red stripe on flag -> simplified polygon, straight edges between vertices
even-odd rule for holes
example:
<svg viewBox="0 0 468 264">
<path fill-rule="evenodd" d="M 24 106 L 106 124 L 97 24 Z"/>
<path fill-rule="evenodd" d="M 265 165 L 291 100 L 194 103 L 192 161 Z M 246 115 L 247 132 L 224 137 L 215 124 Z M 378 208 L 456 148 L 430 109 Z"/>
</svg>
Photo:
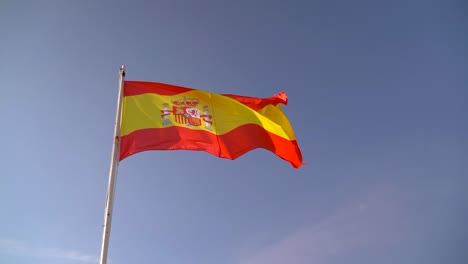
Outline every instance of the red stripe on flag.
<svg viewBox="0 0 468 264">
<path fill-rule="evenodd" d="M 150 82 L 132 81 L 125 81 L 124 86 L 124 93 L 123 91 L 124 96 L 133 96 L 147 93 L 151 93 L 168 96 L 175 95 L 193 90 L 195 89 L 178 86 L 167 84 Z"/>
<path fill-rule="evenodd" d="M 177 95 L 178 94 L 194 90 L 195 89 L 178 86 L 167 84 L 150 82 L 132 81 L 125 81 L 124 90 L 124 96 L 132 96 L 149 93 L 157 94 L 165 96 Z M 257 111 L 261 109 L 267 105 L 273 105 L 282 104 L 286 105 L 288 101 L 287 96 L 285 92 L 281 92 L 269 98 L 260 98 L 243 96 L 231 94 L 224 94 L 222 95 L 231 98 Z"/>
<path fill-rule="evenodd" d="M 175 126 L 166 128 L 154 128 L 138 130 L 122 137 L 121 136 L 120 160 L 139 152 L 150 150 L 187 150 L 204 151 L 216 156 L 232 160 L 254 149 L 259 148 L 267 149 L 286 161 L 290 162 L 293 167 L 297 168 L 302 165 L 302 157 L 298 146 L 296 140 L 290 141 L 269 132 L 257 125 L 253 124 L 247 124 L 239 127 L 223 135 L 218 136 L 207 131 L 199 130 Z"/>
</svg>

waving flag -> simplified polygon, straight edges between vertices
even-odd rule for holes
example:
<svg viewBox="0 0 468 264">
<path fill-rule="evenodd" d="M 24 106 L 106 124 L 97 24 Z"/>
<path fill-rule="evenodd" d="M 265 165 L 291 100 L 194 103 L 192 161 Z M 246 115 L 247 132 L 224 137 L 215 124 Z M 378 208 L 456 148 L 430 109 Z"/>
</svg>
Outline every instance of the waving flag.
<svg viewBox="0 0 468 264">
<path fill-rule="evenodd" d="M 205 151 L 221 158 L 235 159 L 249 151 L 258 148 L 267 149 L 297 168 L 302 165 L 302 157 L 292 128 L 287 118 L 280 108 L 280 104 L 287 104 L 287 95 L 283 92 L 269 98 L 257 98 L 227 94 L 223 95 L 177 86 L 166 84 L 135 81 L 124 81 L 120 150 L 120 160 L 139 152 L 149 150 L 186 150 Z"/>
</svg>

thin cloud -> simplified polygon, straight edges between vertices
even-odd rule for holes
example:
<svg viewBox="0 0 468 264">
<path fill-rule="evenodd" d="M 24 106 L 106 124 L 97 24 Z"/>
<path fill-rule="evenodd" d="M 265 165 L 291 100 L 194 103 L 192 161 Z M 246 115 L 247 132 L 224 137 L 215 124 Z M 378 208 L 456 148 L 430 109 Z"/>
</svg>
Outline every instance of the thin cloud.
<svg viewBox="0 0 468 264">
<path fill-rule="evenodd" d="M 398 201 L 394 199 L 391 191 L 382 189 L 368 194 L 359 199 L 351 202 L 345 207 L 331 215 L 323 221 L 300 228 L 274 243 L 261 249 L 239 258 L 238 264 L 275 264 L 294 263 L 298 264 L 319 263 L 335 263 L 336 260 L 354 252 L 367 249 L 376 244 L 390 244 L 404 236 L 403 230 L 408 231 L 408 227 L 395 219 L 395 215 L 401 214 Z"/>
<path fill-rule="evenodd" d="M 97 256 L 86 254 L 82 252 L 77 250 L 73 250 L 57 248 L 51 248 L 39 247 L 27 244 L 21 241 L 8 239 L 0 239 L 0 253 L 8 254 L 13 255 L 20 255 L 31 256 L 41 258 L 50 258 L 63 259 L 77 262 L 90 263 L 98 263 L 99 259 Z"/>
</svg>

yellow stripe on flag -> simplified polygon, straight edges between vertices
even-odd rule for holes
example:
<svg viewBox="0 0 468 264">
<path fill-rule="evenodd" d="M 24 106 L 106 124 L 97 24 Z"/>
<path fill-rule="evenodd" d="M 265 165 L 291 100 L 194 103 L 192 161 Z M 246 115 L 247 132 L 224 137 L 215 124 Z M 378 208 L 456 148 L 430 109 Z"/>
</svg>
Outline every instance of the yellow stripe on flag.
<svg viewBox="0 0 468 264">
<path fill-rule="evenodd" d="M 289 140 L 295 140 L 294 132 L 287 118 L 280 108 L 280 106 L 268 105 L 260 110 L 256 111 L 241 103 L 231 98 L 221 95 L 198 90 L 190 91 L 170 96 L 165 96 L 149 93 L 124 97 L 121 135 L 124 136 L 141 129 L 156 128 L 163 128 L 173 126 L 187 127 L 196 130 L 205 130 L 217 135 L 222 135 L 227 133 L 238 127 L 247 124 L 256 124 L 273 134 Z M 190 126 L 183 123 L 179 123 L 175 116 L 174 107 L 174 101 L 182 102 L 184 99 L 189 102 L 199 101 L 195 108 L 200 110 L 200 114 L 204 114 L 203 110 L 205 106 L 208 114 L 212 116 L 210 120 L 211 123 L 209 131 L 203 124 L 200 126 Z M 170 124 L 164 123 L 163 114 L 169 112 L 168 117 Z"/>
</svg>

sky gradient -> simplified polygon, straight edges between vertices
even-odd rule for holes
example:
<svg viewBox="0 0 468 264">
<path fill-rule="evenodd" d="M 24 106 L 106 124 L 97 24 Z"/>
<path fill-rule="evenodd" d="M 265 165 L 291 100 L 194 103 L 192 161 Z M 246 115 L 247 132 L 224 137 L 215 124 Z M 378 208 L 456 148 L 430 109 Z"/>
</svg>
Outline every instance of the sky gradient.
<svg viewBox="0 0 468 264">
<path fill-rule="evenodd" d="M 468 258 L 468 186 L 466 101 L 468 97 L 467 4 L 463 1 L 118 1 L 0 1 L 0 77 L 1 81 L 0 112 L 2 140 L 0 190 L 0 263 L 49 264 L 98 263 L 108 176 L 120 65 L 127 66 L 126 80 L 162 82 L 214 92 L 264 97 L 286 90 L 290 102 L 283 109 L 290 119 L 307 165 L 296 170 L 273 154 L 261 149 L 250 152 L 235 161 L 220 159 L 203 152 L 177 151 L 150 151 L 131 156 L 120 163 L 109 252 L 110 263 L 297 264 L 451 263 L 464 264 Z"/>
</svg>

